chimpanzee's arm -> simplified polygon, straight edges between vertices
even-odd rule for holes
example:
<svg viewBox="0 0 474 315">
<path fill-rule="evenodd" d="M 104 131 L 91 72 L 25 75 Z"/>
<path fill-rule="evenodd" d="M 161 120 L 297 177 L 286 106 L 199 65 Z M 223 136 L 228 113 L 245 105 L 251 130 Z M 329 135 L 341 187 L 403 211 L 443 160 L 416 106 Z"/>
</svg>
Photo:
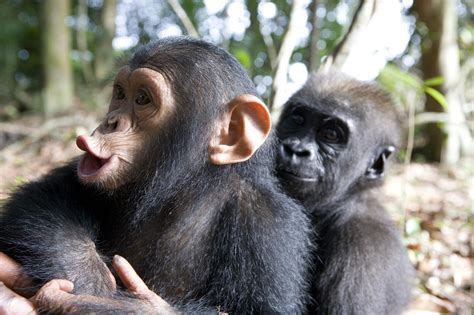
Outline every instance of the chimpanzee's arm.
<svg viewBox="0 0 474 315">
<path fill-rule="evenodd" d="M 267 188 L 262 188 L 259 194 L 252 192 L 255 198 L 250 198 L 238 201 L 239 207 L 235 204 L 230 204 L 222 212 L 221 220 L 215 224 L 216 234 L 219 239 L 213 246 L 215 251 L 213 254 L 215 271 L 212 277 L 211 290 L 208 295 L 211 305 L 220 306 L 222 311 L 239 314 L 243 313 L 298 314 L 302 312 L 306 294 L 307 263 L 311 248 L 307 218 L 302 209 L 289 198 L 274 191 L 266 194 Z"/>
<path fill-rule="evenodd" d="M 56 170 L 49 175 L 37 182 L 30 183 L 20 188 L 7 202 L 4 206 L 0 218 L 0 250 L 18 261 L 22 266 L 26 274 L 35 280 L 36 284 L 41 285 L 52 279 L 66 279 L 75 283 L 75 292 L 97 295 L 105 295 L 113 289 L 113 283 L 110 273 L 96 249 L 95 242 L 97 231 L 97 223 L 93 218 L 92 209 L 85 209 L 91 196 L 87 194 L 75 178 L 74 167 L 70 165 Z"/>
</svg>

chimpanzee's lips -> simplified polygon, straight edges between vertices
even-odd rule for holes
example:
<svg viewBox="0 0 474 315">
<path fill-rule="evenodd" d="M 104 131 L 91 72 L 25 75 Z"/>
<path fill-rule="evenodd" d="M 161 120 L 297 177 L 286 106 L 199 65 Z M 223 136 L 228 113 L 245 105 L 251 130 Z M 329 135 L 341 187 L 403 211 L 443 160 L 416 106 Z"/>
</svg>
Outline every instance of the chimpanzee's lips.
<svg viewBox="0 0 474 315">
<path fill-rule="evenodd" d="M 78 174 L 80 178 L 91 180 L 115 165 L 118 161 L 118 157 L 115 155 L 111 155 L 107 156 L 96 153 L 91 147 L 87 138 L 83 136 L 81 136 L 76 139 L 76 145 L 82 150 L 86 152 L 81 158 L 79 162 L 78 169 Z"/>
<path fill-rule="evenodd" d="M 284 169 L 279 169 L 278 171 L 279 177 L 289 180 L 307 182 L 315 182 L 319 180 L 315 177 L 311 177 L 306 175 L 299 174 L 298 172 L 290 170 Z"/>
</svg>

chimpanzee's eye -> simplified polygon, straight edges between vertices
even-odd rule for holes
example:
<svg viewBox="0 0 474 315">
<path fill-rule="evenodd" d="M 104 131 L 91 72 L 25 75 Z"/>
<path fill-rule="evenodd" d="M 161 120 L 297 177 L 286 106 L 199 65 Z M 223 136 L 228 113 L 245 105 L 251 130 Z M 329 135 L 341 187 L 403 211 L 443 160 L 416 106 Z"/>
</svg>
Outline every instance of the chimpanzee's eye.
<svg viewBox="0 0 474 315">
<path fill-rule="evenodd" d="M 120 100 L 125 98 L 125 96 L 124 91 L 122 87 L 118 85 L 115 85 L 114 88 L 114 93 L 113 91 L 114 99 Z"/>
<path fill-rule="evenodd" d="M 136 96 L 135 103 L 138 105 L 145 105 L 150 103 L 150 99 L 148 95 L 144 90 L 140 90 L 138 93 L 137 98 Z"/>
</svg>

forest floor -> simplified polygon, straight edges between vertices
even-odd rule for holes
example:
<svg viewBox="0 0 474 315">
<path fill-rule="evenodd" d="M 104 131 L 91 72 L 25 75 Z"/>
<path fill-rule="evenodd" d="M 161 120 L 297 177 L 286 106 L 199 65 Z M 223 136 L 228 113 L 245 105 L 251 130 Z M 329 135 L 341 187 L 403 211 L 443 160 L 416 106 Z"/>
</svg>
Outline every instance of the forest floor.
<svg viewBox="0 0 474 315">
<path fill-rule="evenodd" d="M 474 298 L 473 276 L 474 254 L 473 250 L 474 240 L 473 232 L 474 220 L 474 164 L 472 160 L 461 163 L 455 167 L 447 168 L 429 164 L 396 165 L 388 176 L 382 192 L 385 199 L 385 205 L 399 225 L 412 262 L 417 270 L 416 288 L 413 293 L 413 301 L 406 314 L 474 314 L 473 308 Z M 0 205 L 18 185 L 33 180 L 46 173 L 52 168 L 62 164 L 82 152 L 74 145 L 75 137 L 80 134 L 88 134 L 97 124 L 97 118 L 90 114 L 80 113 L 75 116 L 66 116 L 46 121 L 38 117 L 29 117 L 6 123 L 0 123 Z"/>
</svg>

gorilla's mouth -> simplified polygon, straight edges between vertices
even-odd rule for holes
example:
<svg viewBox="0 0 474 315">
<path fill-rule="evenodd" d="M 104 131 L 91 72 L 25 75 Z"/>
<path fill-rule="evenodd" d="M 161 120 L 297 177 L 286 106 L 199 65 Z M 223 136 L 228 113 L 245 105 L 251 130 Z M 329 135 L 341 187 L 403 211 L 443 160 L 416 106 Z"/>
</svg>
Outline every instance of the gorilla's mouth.
<svg viewBox="0 0 474 315">
<path fill-rule="evenodd" d="M 278 172 L 279 177 L 289 180 L 299 181 L 306 182 L 317 182 L 318 180 L 317 178 L 306 175 L 300 174 L 297 172 L 292 170 L 284 169 L 279 169 Z"/>
</svg>

